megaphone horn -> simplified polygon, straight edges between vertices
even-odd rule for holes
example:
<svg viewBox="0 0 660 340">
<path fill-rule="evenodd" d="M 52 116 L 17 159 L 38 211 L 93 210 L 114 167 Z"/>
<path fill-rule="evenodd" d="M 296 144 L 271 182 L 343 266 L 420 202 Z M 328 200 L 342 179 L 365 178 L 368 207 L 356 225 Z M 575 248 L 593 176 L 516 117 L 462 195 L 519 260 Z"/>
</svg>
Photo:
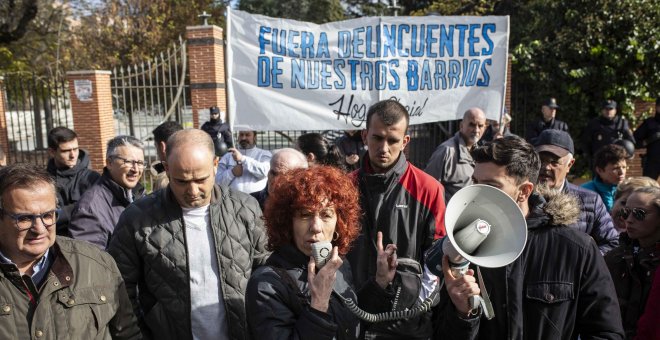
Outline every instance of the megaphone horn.
<svg viewBox="0 0 660 340">
<path fill-rule="evenodd" d="M 426 260 L 427 267 L 436 275 L 442 276 L 442 269 L 436 266 L 442 263 L 443 248 L 453 247 L 462 258 L 479 266 L 491 268 L 502 267 L 514 261 L 523 251 L 527 237 L 527 227 L 525 218 L 515 201 L 504 192 L 491 186 L 477 184 L 463 188 L 453 195 L 446 208 L 445 225 L 447 236 L 441 241 L 437 241 L 427 253 Z M 452 245 L 442 245 L 448 241 Z"/>
<path fill-rule="evenodd" d="M 524 215 L 514 200 L 501 190 L 491 186 L 477 184 L 465 187 L 455 193 L 447 204 L 445 218 L 446 237 L 437 241 L 427 252 L 425 258 L 426 267 L 435 275 L 442 277 L 442 256 L 448 254 L 450 265 L 455 276 L 464 274 L 468 267 L 470 262 L 482 267 L 493 268 L 506 266 L 517 259 L 524 249 L 527 237 L 527 227 Z"/>
</svg>

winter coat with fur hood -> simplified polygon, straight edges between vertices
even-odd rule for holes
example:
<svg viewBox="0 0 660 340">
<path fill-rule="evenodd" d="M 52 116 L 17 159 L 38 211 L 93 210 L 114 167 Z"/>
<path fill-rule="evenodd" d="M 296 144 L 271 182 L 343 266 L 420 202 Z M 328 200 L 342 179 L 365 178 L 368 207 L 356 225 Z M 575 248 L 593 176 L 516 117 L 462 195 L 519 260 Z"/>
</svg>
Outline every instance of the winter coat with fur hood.
<svg viewBox="0 0 660 340">
<path fill-rule="evenodd" d="M 445 290 L 440 304 L 437 323 L 440 328 L 434 339 L 576 339 L 579 335 L 581 339 L 623 339 L 623 333 L 620 313 L 612 279 L 596 244 L 589 235 L 567 227 L 577 219 L 579 206 L 572 196 L 554 192 L 541 195 L 535 193 L 529 199 L 530 212 L 527 217 L 528 237 L 525 248 L 517 260 L 503 268 L 481 268 L 485 285 L 493 304 L 495 318 L 488 320 L 481 315 L 465 319 L 459 317 Z"/>
</svg>

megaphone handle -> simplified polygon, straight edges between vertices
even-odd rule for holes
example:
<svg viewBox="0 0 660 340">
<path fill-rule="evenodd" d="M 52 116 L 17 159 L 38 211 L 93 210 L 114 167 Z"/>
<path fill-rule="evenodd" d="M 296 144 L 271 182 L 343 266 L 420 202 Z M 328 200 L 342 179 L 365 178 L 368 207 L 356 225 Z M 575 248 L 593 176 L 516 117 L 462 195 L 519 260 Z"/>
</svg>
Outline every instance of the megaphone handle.
<svg viewBox="0 0 660 340">
<path fill-rule="evenodd" d="M 477 266 L 477 272 L 479 279 L 479 284 L 482 296 L 478 295 L 471 296 L 468 300 L 471 310 L 476 310 L 480 307 L 483 312 L 485 317 L 490 321 L 494 316 L 494 311 L 483 281 L 479 266 Z M 451 271 L 453 276 L 457 278 L 465 275 L 467 271 L 470 263 L 466 261 L 465 263 L 459 264 L 450 263 Z"/>
<path fill-rule="evenodd" d="M 450 262 L 450 266 L 452 275 L 457 278 L 464 276 L 468 269 L 469 269 L 469 264 L 471 264 L 467 261 L 464 262 L 459 264 L 457 264 Z"/>
</svg>

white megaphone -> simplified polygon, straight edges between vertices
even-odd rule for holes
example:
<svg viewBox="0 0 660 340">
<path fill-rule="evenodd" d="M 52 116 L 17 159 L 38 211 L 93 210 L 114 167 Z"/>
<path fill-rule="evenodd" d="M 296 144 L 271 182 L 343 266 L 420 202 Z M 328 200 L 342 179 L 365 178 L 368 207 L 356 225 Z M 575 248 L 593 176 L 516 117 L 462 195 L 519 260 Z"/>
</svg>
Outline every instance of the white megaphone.
<svg viewBox="0 0 660 340">
<path fill-rule="evenodd" d="M 516 260 L 523 250 L 527 239 L 527 227 L 525 217 L 515 201 L 504 192 L 492 186 L 475 184 L 464 188 L 455 193 L 447 204 L 445 218 L 446 237 L 438 241 L 426 252 L 425 263 L 430 272 L 442 278 L 442 256 L 448 254 L 450 265 L 455 276 L 463 275 L 467 270 L 470 263 L 480 266 L 490 268 L 503 267 Z M 472 299 L 471 303 L 474 308 L 478 307 L 479 299 Z"/>
</svg>

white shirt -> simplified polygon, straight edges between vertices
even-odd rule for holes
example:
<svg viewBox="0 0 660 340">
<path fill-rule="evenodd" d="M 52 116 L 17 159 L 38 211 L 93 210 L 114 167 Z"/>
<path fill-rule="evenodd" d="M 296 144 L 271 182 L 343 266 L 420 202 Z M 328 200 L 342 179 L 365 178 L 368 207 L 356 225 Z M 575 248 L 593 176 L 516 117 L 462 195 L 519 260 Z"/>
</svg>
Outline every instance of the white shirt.
<svg viewBox="0 0 660 340">
<path fill-rule="evenodd" d="M 223 299 L 214 237 L 210 222 L 209 205 L 198 208 L 183 208 L 183 217 L 185 225 L 186 241 L 189 262 L 191 306 L 191 324 L 193 339 L 197 340 L 208 339 L 229 339 L 227 325 L 225 305 Z"/>
<path fill-rule="evenodd" d="M 265 188 L 267 181 L 267 175 L 270 169 L 270 162 L 272 155 L 269 151 L 258 148 L 256 146 L 250 149 L 238 149 L 243 155 L 242 161 L 243 173 L 241 177 L 235 177 L 232 172 L 233 167 L 237 165 L 233 158 L 231 153 L 225 154 L 219 162 L 216 177 L 216 184 L 225 185 L 248 194 L 259 191 Z"/>
</svg>

